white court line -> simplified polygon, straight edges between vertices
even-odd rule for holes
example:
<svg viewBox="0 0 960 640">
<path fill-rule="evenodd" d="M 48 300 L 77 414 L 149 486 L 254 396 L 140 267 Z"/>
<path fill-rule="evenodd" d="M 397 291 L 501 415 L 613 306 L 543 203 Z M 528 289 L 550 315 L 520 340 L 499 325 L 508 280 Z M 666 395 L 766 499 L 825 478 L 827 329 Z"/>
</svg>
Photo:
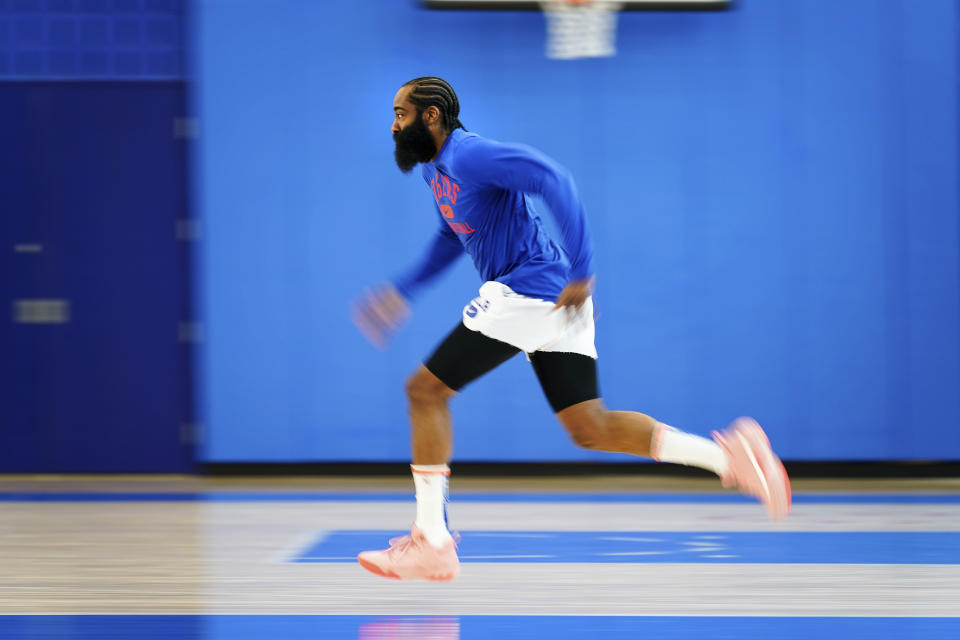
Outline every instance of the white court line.
<svg viewBox="0 0 960 640">
<path fill-rule="evenodd" d="M 521 559 L 544 558 L 552 558 L 557 556 L 538 554 L 530 554 L 526 555 L 461 555 L 460 559 Z"/>
<path fill-rule="evenodd" d="M 556 536 L 552 534 L 530 533 L 485 533 L 471 532 L 469 537 L 487 537 L 510 538 L 551 538 Z"/>
<path fill-rule="evenodd" d="M 635 537 L 621 536 L 599 536 L 598 540 L 633 542 L 648 542 L 652 543 L 659 542 L 664 542 L 664 539 L 654 538 Z"/>
<path fill-rule="evenodd" d="M 331 531 L 325 530 L 318 531 L 306 531 L 294 536 L 288 544 L 282 546 L 267 557 L 266 562 L 270 564 L 286 564 L 292 562 L 297 554 L 309 546 L 314 546 L 324 540 L 330 535 Z"/>
</svg>

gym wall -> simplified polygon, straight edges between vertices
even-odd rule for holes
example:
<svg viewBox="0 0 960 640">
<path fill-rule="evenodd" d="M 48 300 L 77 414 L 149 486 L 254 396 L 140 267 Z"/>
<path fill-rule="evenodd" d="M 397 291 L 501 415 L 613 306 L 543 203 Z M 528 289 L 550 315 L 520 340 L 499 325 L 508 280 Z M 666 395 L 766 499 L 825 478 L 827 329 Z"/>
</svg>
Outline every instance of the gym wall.
<svg viewBox="0 0 960 640">
<path fill-rule="evenodd" d="M 196 103 L 202 128 L 196 187 L 205 228 L 198 276 L 206 330 L 200 379 L 207 436 L 201 454 L 204 461 L 403 461 L 409 456 L 403 380 L 454 325 L 481 282 L 466 259 L 415 305 L 413 319 L 385 353 L 370 347 L 350 323 L 348 303 L 366 287 L 390 277 L 419 257 L 436 223 L 430 193 L 418 175 L 403 176 L 392 163 L 392 95 L 405 80 L 420 75 L 443 75 L 458 89 L 465 126 L 485 136 L 535 145 L 571 169 L 582 193 L 596 249 L 600 385 L 610 408 L 641 410 L 679 427 L 703 434 L 745 413 L 764 423 L 780 455 L 789 460 L 960 459 L 960 326 L 958 276 L 957 4 L 951 0 L 741 1 L 729 12 L 621 13 L 616 58 L 569 62 L 544 58 L 545 18 L 537 12 L 437 11 L 409 2 L 341 2 L 204 0 L 196 5 Z M 559 461 L 627 459 L 575 449 L 552 415 L 522 355 L 468 388 L 453 403 L 457 460 Z"/>
</svg>

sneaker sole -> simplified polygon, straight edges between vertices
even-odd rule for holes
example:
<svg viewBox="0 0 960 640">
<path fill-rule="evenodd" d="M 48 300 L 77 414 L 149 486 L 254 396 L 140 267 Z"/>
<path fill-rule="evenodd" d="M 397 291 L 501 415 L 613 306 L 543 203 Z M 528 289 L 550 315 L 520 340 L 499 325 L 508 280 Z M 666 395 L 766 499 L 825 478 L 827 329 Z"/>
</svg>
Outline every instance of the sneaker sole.
<svg viewBox="0 0 960 640">
<path fill-rule="evenodd" d="M 384 571 L 381 567 L 365 559 L 358 556 L 358 563 L 366 570 L 376 575 L 386 578 L 396 580 L 403 580 L 405 579 L 393 573 Z M 459 570 L 449 574 L 430 576 L 425 576 L 424 579 L 434 582 L 449 582 L 455 579 L 459 574 Z"/>
<path fill-rule="evenodd" d="M 744 439 L 744 444 L 750 444 L 747 448 L 754 463 L 762 473 L 762 478 L 772 502 L 773 492 L 783 492 L 784 511 L 775 513 L 768 509 L 772 518 L 776 520 L 785 519 L 789 514 L 792 503 L 792 491 L 788 475 L 782 462 L 773 452 L 769 444 L 769 440 L 762 428 L 753 420 L 744 423 L 748 435 L 744 435 L 743 430 L 737 435 Z M 771 483 L 772 478 L 778 479 Z"/>
<path fill-rule="evenodd" d="M 358 556 L 358 561 L 361 566 L 368 571 L 376 575 L 390 579 L 399 580 L 402 579 L 395 574 L 386 572 L 377 565 L 363 558 Z"/>
<path fill-rule="evenodd" d="M 453 581 L 459 574 L 459 570 L 458 572 L 450 574 L 426 577 L 425 579 L 432 582 L 448 582 Z"/>
</svg>

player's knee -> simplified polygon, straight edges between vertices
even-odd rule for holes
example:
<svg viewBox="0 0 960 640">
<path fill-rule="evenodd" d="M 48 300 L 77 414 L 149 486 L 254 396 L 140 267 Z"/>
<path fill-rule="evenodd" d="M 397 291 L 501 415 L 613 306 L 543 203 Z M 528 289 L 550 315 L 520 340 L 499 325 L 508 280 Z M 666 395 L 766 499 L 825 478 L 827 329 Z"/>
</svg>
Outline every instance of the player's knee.
<svg viewBox="0 0 960 640">
<path fill-rule="evenodd" d="M 585 424 L 578 424 L 566 427 L 574 443 L 578 446 L 585 449 L 595 449 L 599 447 L 601 439 L 601 434 L 595 429 L 593 425 Z"/>
<path fill-rule="evenodd" d="M 608 430 L 605 410 L 591 408 L 587 410 L 572 412 L 559 412 L 558 417 L 573 441 L 577 446 L 587 449 L 604 449 L 607 440 Z"/>
<path fill-rule="evenodd" d="M 408 378 L 405 385 L 406 394 L 409 402 L 414 403 L 444 402 L 454 392 L 424 367 L 420 367 L 417 371 Z"/>
</svg>

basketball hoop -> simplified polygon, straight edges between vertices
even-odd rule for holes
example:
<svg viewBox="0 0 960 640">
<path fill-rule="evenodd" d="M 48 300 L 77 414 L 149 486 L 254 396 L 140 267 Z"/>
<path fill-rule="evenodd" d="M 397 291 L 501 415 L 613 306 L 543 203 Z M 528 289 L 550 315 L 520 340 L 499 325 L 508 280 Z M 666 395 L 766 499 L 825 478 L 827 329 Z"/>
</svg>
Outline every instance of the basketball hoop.
<svg viewBox="0 0 960 640">
<path fill-rule="evenodd" d="M 616 53 L 615 43 L 617 14 L 621 6 L 619 2 L 604 0 L 542 0 L 541 5 L 547 20 L 547 57 L 554 59 L 572 59 L 596 57 L 613 57 Z"/>
</svg>

